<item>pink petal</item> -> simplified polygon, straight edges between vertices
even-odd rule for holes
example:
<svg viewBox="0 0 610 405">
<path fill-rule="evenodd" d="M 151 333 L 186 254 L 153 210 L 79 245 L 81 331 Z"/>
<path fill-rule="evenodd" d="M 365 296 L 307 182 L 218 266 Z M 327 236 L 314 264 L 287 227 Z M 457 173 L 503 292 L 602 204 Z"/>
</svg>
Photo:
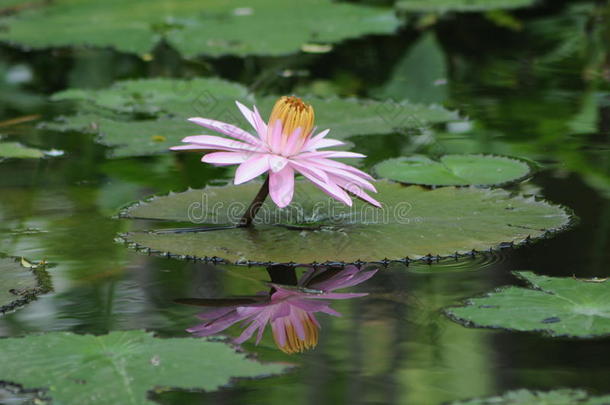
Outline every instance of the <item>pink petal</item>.
<svg viewBox="0 0 610 405">
<path fill-rule="evenodd" d="M 373 192 L 377 192 L 376 188 L 372 184 L 366 180 L 357 175 L 345 170 L 337 168 L 326 168 L 327 173 L 340 178 L 348 183 L 352 182 L 356 183 L 357 186 L 362 187 L 368 190 Z"/>
<path fill-rule="evenodd" d="M 197 117 L 187 119 L 191 122 L 204 127 L 252 144 L 257 146 L 261 144 L 260 140 L 250 134 L 242 129 L 235 126 L 231 124 L 209 119 Z"/>
<path fill-rule="evenodd" d="M 345 143 L 341 141 L 332 139 L 322 139 L 314 142 L 310 141 L 305 145 L 303 151 L 316 151 L 314 150 L 330 147 L 344 145 Z"/>
<path fill-rule="evenodd" d="M 182 142 L 195 144 L 201 146 L 201 149 L 214 149 L 230 151 L 263 151 L 261 148 L 235 140 L 216 136 L 206 135 L 197 135 L 195 136 L 185 137 Z"/>
<path fill-rule="evenodd" d="M 282 156 L 274 155 L 270 155 L 269 158 L 269 164 L 272 172 L 276 173 L 282 170 L 288 163 L 288 159 Z"/>
<path fill-rule="evenodd" d="M 254 117 L 254 113 L 249 109 L 238 101 L 234 101 L 242 114 L 254 129 L 257 130 L 257 129 Z"/>
<path fill-rule="evenodd" d="M 383 207 L 379 202 L 367 194 L 360 188 L 353 183 L 337 177 L 333 176 L 329 176 L 332 181 L 335 181 L 337 185 L 343 188 L 351 193 L 355 195 L 359 198 L 379 208 Z"/>
<path fill-rule="evenodd" d="M 298 161 L 294 160 L 290 160 L 289 163 L 293 168 L 302 173 L 304 171 L 308 172 L 310 175 L 318 177 L 321 181 L 328 182 L 328 177 L 325 171 L 320 169 L 314 165 L 306 165 Z"/>
<path fill-rule="evenodd" d="M 299 172 L 313 183 L 319 188 L 327 194 L 341 202 L 342 202 L 349 206 L 352 206 L 352 201 L 348 194 L 335 184 L 330 181 L 326 182 L 319 180 L 316 176 L 312 176 L 308 171 L 303 171 L 299 170 Z"/>
<path fill-rule="evenodd" d="M 266 123 L 265 123 L 255 105 L 254 107 L 254 118 L 257 131 L 262 141 L 266 143 L 267 141 L 267 133 L 268 129 Z"/>
<path fill-rule="evenodd" d="M 359 153 L 343 151 L 316 151 L 314 152 L 305 152 L 299 155 L 300 158 L 363 158 L 367 156 Z"/>
<path fill-rule="evenodd" d="M 277 344 L 281 347 L 285 346 L 286 342 L 286 336 L 285 332 L 284 319 L 286 318 L 279 318 L 271 322 L 272 327 L 272 331 L 276 340 Z"/>
<path fill-rule="evenodd" d="M 298 150 L 302 144 L 303 140 L 301 134 L 302 130 L 299 126 L 288 138 L 284 146 L 282 151 L 284 156 L 290 156 L 294 154 Z"/>
<path fill-rule="evenodd" d="M 271 172 L 270 175 L 270 179 L 269 188 L 271 197 L 278 207 L 283 208 L 290 204 L 292 200 L 294 192 L 294 171 L 289 165 L 277 173 Z"/>
<path fill-rule="evenodd" d="M 280 120 L 276 120 L 276 121 L 271 128 L 272 133 L 271 134 L 271 138 L 269 142 L 272 152 L 277 154 L 281 154 L 282 140 L 282 125 Z"/>
<path fill-rule="evenodd" d="M 336 161 L 324 158 L 311 158 L 306 160 L 308 165 L 312 163 L 326 167 L 333 167 L 342 169 L 348 171 L 357 175 L 367 180 L 375 181 L 375 179 L 367 173 L 360 170 L 352 166 Z"/>
<path fill-rule="evenodd" d="M 201 160 L 203 162 L 218 165 L 226 165 L 239 164 L 244 162 L 248 157 L 246 154 L 233 152 L 212 152 L 214 153 L 209 153 L 203 156 Z"/>
<path fill-rule="evenodd" d="M 234 183 L 237 184 L 241 184 L 257 177 L 269 170 L 268 156 L 264 154 L 256 154 L 247 160 L 239 166 L 236 172 Z"/>
</svg>

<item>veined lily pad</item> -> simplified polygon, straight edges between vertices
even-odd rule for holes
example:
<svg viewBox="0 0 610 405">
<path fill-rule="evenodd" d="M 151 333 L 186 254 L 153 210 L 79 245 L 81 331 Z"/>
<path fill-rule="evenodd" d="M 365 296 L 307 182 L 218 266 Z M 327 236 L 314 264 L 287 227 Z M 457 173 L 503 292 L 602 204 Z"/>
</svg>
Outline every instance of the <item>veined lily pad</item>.
<svg viewBox="0 0 610 405">
<path fill-rule="evenodd" d="M 167 151 L 170 146 L 179 144 L 183 137 L 205 132 L 212 133 L 186 121 L 188 117 L 201 116 L 231 123 L 247 129 L 249 125 L 242 118 L 235 104 L 235 99 L 252 106 L 255 102 L 264 117 L 269 114 L 277 97 L 265 97 L 255 100 L 242 85 L 217 79 L 175 80 L 168 79 L 150 79 L 119 82 L 107 89 L 97 90 L 72 89 L 55 94 L 52 99 L 56 101 L 76 101 L 78 115 L 63 118 L 56 122 L 46 124 L 46 128 L 63 131 L 83 131 L 99 135 L 99 140 L 106 145 L 115 147 L 113 157 L 145 155 Z M 306 99 L 316 108 L 316 125 L 320 128 L 330 128 L 332 137 L 342 139 L 353 135 L 374 134 L 390 134 L 402 129 L 412 129 L 456 119 L 458 115 L 439 106 L 428 106 L 421 104 L 412 104 L 406 101 L 399 103 L 352 99 L 314 99 Z"/>
<path fill-rule="evenodd" d="M 540 276 L 530 272 L 515 272 L 514 274 L 529 283 L 531 288 L 511 286 L 489 294 L 485 297 L 470 299 L 464 307 L 448 308 L 446 312 L 452 319 L 478 327 L 500 328 L 512 330 L 545 332 L 553 336 L 592 337 L 610 335 L 610 281 L 600 280 L 586 280 Z"/>
<path fill-rule="evenodd" d="M 44 265 L 39 265 L 33 264 L 24 259 L 19 259 L 7 257 L 0 257 L 0 314 L 14 309 L 24 305 L 36 298 L 39 295 L 50 291 L 51 285 L 48 275 L 44 269 Z"/>
<path fill-rule="evenodd" d="M 451 405 L 541 405 L 545 404 L 554 405 L 605 405 L 610 403 L 610 396 L 591 396 L 586 391 L 574 389 L 561 389 L 550 391 L 532 391 L 523 389 L 506 392 L 501 396 L 497 396 L 491 397 L 452 402 Z"/>
<path fill-rule="evenodd" d="M 404 157 L 386 160 L 378 164 L 374 169 L 379 176 L 404 183 L 437 186 L 456 185 L 454 186 L 477 185 L 489 186 L 505 184 L 522 179 L 529 175 L 531 171 L 530 165 L 524 161 L 508 157 L 491 155 L 446 155 L 435 161 L 425 156 Z"/>
<path fill-rule="evenodd" d="M 41 158 L 45 156 L 44 152 L 38 149 L 34 148 L 27 147 L 19 143 L 15 142 L 0 142 L 0 159 L 5 158 L 33 159 Z"/>
<path fill-rule="evenodd" d="M 397 4 L 397 9 L 414 12 L 435 12 L 439 13 L 448 12 L 469 12 L 484 11 L 496 9 L 509 9 L 525 7 L 533 5 L 536 0 L 400 0 Z"/>
<path fill-rule="evenodd" d="M 426 190 L 417 186 L 406 187 L 395 183 L 381 181 L 376 184 L 379 194 L 374 196 L 384 205 L 380 210 L 357 200 L 351 208 L 335 202 L 309 183 L 297 182 L 294 201 L 287 208 L 280 210 L 267 200 L 257 218 L 259 224 L 252 229 L 236 228 L 197 232 L 170 233 L 166 231 L 130 233 L 124 236 L 126 240 L 155 251 L 202 258 L 218 257 L 233 262 L 291 262 L 304 263 L 338 261 L 343 262 L 415 259 L 427 256 L 446 256 L 493 249 L 501 245 L 519 244 L 530 238 L 535 238 L 567 226 L 571 216 L 562 208 L 533 198 L 511 197 L 507 191 L 447 187 L 434 190 Z M 160 197 L 128 207 L 121 213 L 121 217 L 178 221 L 211 225 L 236 224 L 260 186 L 257 182 L 238 186 L 213 187 Z"/>
<path fill-rule="evenodd" d="M 393 33 L 398 27 L 399 21 L 390 9 L 334 2 L 329 0 L 304 0 L 297 4 L 277 2 L 272 0 L 208 0 L 203 3 L 199 1 L 148 0 L 144 2 L 137 0 L 110 0 L 102 2 L 94 0 L 57 0 L 50 3 L 41 1 L 37 6 L 26 7 L 16 15 L 0 20 L 4 28 L 0 34 L 0 40 L 33 48 L 83 45 L 101 47 L 112 47 L 120 51 L 141 54 L 149 53 L 164 39 L 186 57 L 229 54 L 242 55 L 256 54 L 275 55 L 297 52 L 302 46 L 310 42 L 333 43 L 367 34 Z"/>
<path fill-rule="evenodd" d="M 212 390 L 228 383 L 232 377 L 253 377 L 279 373 L 285 369 L 285 365 L 273 364 L 263 364 L 250 360 L 243 354 L 239 354 L 226 344 L 199 339 L 185 338 L 159 339 L 144 331 L 128 331 L 99 336 L 65 333 L 52 333 L 15 338 L 0 339 L 0 350 L 4 356 L 0 366 L 0 380 L 15 382 L 28 389 L 47 389 L 54 403 L 104 405 L 127 404 L 131 405 L 148 404 L 147 392 L 151 390 L 162 391 L 170 388 Z"/>
</svg>

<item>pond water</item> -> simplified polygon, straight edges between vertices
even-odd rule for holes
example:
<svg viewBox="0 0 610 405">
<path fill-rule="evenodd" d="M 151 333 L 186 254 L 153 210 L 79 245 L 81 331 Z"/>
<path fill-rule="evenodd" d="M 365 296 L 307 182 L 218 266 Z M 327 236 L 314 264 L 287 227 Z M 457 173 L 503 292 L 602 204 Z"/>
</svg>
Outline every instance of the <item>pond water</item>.
<svg viewBox="0 0 610 405">
<path fill-rule="evenodd" d="M 351 138 L 357 151 L 367 154 L 365 169 L 384 159 L 409 153 L 496 153 L 532 158 L 541 164 L 533 179 L 511 189 L 535 194 L 572 209 L 578 219 L 568 230 L 525 246 L 428 263 L 372 265 L 379 270 L 372 278 L 348 291 L 369 293 L 364 297 L 333 302 L 341 317 L 318 315 L 321 327 L 317 348 L 292 357 L 278 350 L 269 331 L 258 346 L 249 340 L 242 347 L 264 361 L 286 362 L 298 366 L 284 375 L 237 381 L 213 393 L 172 390 L 150 395 L 161 404 L 274 404 L 288 401 L 298 404 L 435 404 L 499 394 L 514 388 L 540 389 L 581 388 L 600 394 L 610 392 L 610 340 L 602 339 L 551 338 L 538 334 L 465 327 L 447 318 L 440 310 L 505 285 L 523 285 L 510 271 L 529 270 L 548 276 L 607 277 L 610 270 L 610 44 L 583 40 L 574 50 L 560 49 L 567 39 L 583 34 L 571 25 L 567 1 L 511 13 L 520 28 L 501 27 L 492 13 L 456 14 L 420 31 L 404 28 L 398 34 L 372 36 L 343 42 L 327 53 L 276 57 L 221 57 L 184 61 L 166 45 L 159 46 L 151 61 L 107 50 L 84 49 L 24 52 L 7 46 L 0 47 L 0 68 L 25 75 L 24 84 L 7 88 L 0 107 L 0 134 L 37 148 L 64 150 L 64 156 L 42 159 L 3 161 L 0 165 L 0 253 L 48 261 L 54 289 L 18 311 L 0 316 L 0 337 L 51 331 L 103 334 L 114 330 L 145 329 L 163 336 L 185 337 L 201 309 L 176 303 L 176 298 L 251 295 L 265 289 L 269 276 L 265 268 L 186 261 L 140 253 L 117 241 L 118 233 L 156 227 L 152 222 L 116 219 L 117 208 L 152 195 L 217 184 L 231 177 L 231 171 L 201 164 L 197 155 L 164 155 L 115 159 L 89 134 L 52 132 L 36 126 L 66 111 L 65 105 L 43 101 L 49 94 L 70 87 L 100 88 L 122 78 L 218 76 L 252 86 L 259 93 L 375 96 L 392 74 L 392 70 L 424 35 L 435 34 L 446 79 L 411 92 L 420 102 L 440 102 L 470 119 L 467 124 L 423 128 L 417 133 Z M 439 69 L 438 62 L 422 57 L 420 67 L 404 71 L 424 75 L 427 70 Z M 5 120 L 39 113 L 41 118 L 15 125 L 2 125 Z M 21 394 L 5 394 L 0 403 L 18 403 Z M 242 330 L 234 326 L 223 333 L 236 338 Z"/>
</svg>

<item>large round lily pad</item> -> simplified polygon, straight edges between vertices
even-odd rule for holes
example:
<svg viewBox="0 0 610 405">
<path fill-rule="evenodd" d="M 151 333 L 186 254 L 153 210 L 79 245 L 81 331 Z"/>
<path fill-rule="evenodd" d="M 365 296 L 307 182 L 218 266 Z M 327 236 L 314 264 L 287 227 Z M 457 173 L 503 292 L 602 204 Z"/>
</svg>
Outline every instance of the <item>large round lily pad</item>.
<svg viewBox="0 0 610 405">
<path fill-rule="evenodd" d="M 39 265 L 33 264 L 24 259 L 20 259 L 8 257 L 0 257 L 0 314 L 7 312 L 24 305 L 33 300 L 39 295 L 50 291 L 51 285 L 48 274 L 46 272 L 43 265 Z"/>
<path fill-rule="evenodd" d="M 190 338 L 159 339 L 144 331 L 128 331 L 99 336 L 65 333 L 52 333 L 16 338 L 0 339 L 0 350 L 2 357 L 0 364 L 0 380 L 18 383 L 26 389 L 47 389 L 53 403 L 70 404 L 111 405 L 121 404 L 130 405 L 150 404 L 146 393 L 151 390 L 162 391 L 171 388 L 213 390 L 228 383 L 232 377 L 253 377 L 279 373 L 287 367 L 279 364 L 263 364 L 250 360 L 244 354 L 240 354 L 224 343 Z"/>
<path fill-rule="evenodd" d="M 453 185 L 457 186 L 474 185 L 488 186 L 505 184 L 522 179 L 529 175 L 531 171 L 530 165 L 524 161 L 504 156 L 490 155 L 446 155 L 435 161 L 425 156 L 404 157 L 385 160 L 374 167 L 379 176 L 404 183 L 437 186 Z"/>
<path fill-rule="evenodd" d="M 586 391 L 577 389 L 560 389 L 549 391 L 534 391 L 523 389 L 505 392 L 502 396 L 497 396 L 485 398 L 480 398 L 453 402 L 449 405 L 547 405 L 606 405 L 610 403 L 610 395 L 600 396 L 595 396 L 589 395 Z"/>
<path fill-rule="evenodd" d="M 563 208 L 533 198 L 515 197 L 503 190 L 449 187 L 429 190 L 416 186 L 406 187 L 396 183 L 382 181 L 377 183 L 379 194 L 375 196 L 384 205 L 380 210 L 357 200 L 351 208 L 336 202 L 308 183 L 297 182 L 294 201 L 287 208 L 280 210 L 267 200 L 257 218 L 259 223 L 253 228 L 234 228 L 210 230 L 202 232 L 135 232 L 124 235 L 125 239 L 141 247 L 172 254 L 206 258 L 218 257 L 233 262 L 290 262 L 303 263 L 340 261 L 344 262 L 416 259 L 431 255 L 440 257 L 479 251 L 487 251 L 502 245 L 517 244 L 566 227 L 571 218 Z M 212 187 L 159 197 L 128 207 L 121 213 L 121 217 L 163 220 L 196 223 L 210 227 L 237 223 L 260 186 L 257 182 L 238 186 Z"/>
<path fill-rule="evenodd" d="M 470 299 L 465 306 L 447 309 L 446 313 L 455 320 L 478 327 L 500 328 L 511 330 L 544 332 L 552 336 L 593 337 L 610 335 L 610 281 L 594 279 L 586 280 L 540 276 L 530 272 L 515 272 L 516 275 L 530 284 L 531 288 L 525 288 L 513 286 L 491 293 L 487 297 Z"/>
</svg>

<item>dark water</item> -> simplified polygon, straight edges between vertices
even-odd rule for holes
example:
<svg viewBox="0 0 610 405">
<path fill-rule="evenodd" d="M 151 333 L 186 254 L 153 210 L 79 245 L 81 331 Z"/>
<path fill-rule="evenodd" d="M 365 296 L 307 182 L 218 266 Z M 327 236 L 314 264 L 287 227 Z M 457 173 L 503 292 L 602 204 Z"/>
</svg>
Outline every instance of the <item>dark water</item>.
<svg viewBox="0 0 610 405">
<path fill-rule="evenodd" d="M 436 153 L 467 152 L 504 153 L 536 159 L 542 168 L 523 189 L 571 208 L 580 219 L 570 230 L 528 246 L 460 260 L 429 264 L 390 265 L 355 290 L 370 292 L 368 297 L 335 303 L 341 318 L 321 317 L 322 329 L 318 348 L 302 355 L 288 356 L 277 350 L 268 334 L 258 347 L 248 342 L 243 347 L 258 354 L 262 360 L 292 362 L 300 366 L 288 374 L 267 379 L 239 381 L 215 393 L 170 392 L 154 397 L 162 404 L 261 404 L 290 402 L 296 404 L 436 404 L 459 399 L 497 394 L 512 388 L 551 389 L 570 386 L 604 394 L 610 391 L 610 340 L 551 339 L 535 334 L 466 328 L 447 319 L 439 310 L 500 286 L 520 283 L 509 272 L 522 269 L 553 276 L 607 277 L 610 271 L 610 88 L 605 69 L 610 69 L 610 42 L 596 42 L 577 26 L 566 23 L 573 15 L 565 1 L 514 13 L 523 26 L 520 30 L 502 29 L 481 14 L 455 15 L 427 30 L 435 33 L 444 53 L 448 69 L 445 104 L 473 120 L 474 126 L 464 133 L 450 133 L 442 127 L 430 139 L 402 134 L 371 139 L 361 136 L 353 139 L 359 151 L 368 154 L 367 164 L 412 151 Z M 33 332 L 58 330 L 91 333 L 137 328 L 156 331 L 162 336 L 186 336 L 184 329 L 193 324 L 198 310 L 173 303 L 175 297 L 242 295 L 259 292 L 268 276 L 265 269 L 177 261 L 135 252 L 114 241 L 118 233 L 148 226 L 112 218 L 118 207 L 152 194 L 203 186 L 228 173 L 199 164 L 196 157 L 163 156 L 114 160 L 105 159 L 105 148 L 94 143 L 89 135 L 45 133 L 32 123 L 0 128 L 0 133 L 37 147 L 64 149 L 66 157 L 36 161 L 4 161 L 0 166 L 0 252 L 51 261 L 54 291 L 21 310 L 0 318 L 0 336 L 18 336 Z M 286 58 L 206 59 L 196 63 L 180 61 L 172 50 L 161 47 L 151 63 L 107 51 L 83 50 L 27 53 L 0 47 L 0 62 L 6 66 L 22 65 L 33 74 L 31 82 L 5 93 L 0 111 L 3 120 L 38 112 L 48 119 L 61 111 L 45 102 L 42 96 L 70 86 L 103 87 L 118 79 L 132 77 L 216 75 L 248 84 L 256 83 L 258 93 L 335 91 L 342 95 L 370 95 L 390 76 L 392 67 L 422 34 L 405 28 L 398 36 L 367 38 L 345 42 L 326 55 L 300 55 Z M 567 37 L 583 36 L 576 50 L 552 59 Z M 278 70 L 297 69 L 306 73 L 280 78 Z M 231 337 L 240 333 L 237 327 L 227 332 Z"/>
</svg>

